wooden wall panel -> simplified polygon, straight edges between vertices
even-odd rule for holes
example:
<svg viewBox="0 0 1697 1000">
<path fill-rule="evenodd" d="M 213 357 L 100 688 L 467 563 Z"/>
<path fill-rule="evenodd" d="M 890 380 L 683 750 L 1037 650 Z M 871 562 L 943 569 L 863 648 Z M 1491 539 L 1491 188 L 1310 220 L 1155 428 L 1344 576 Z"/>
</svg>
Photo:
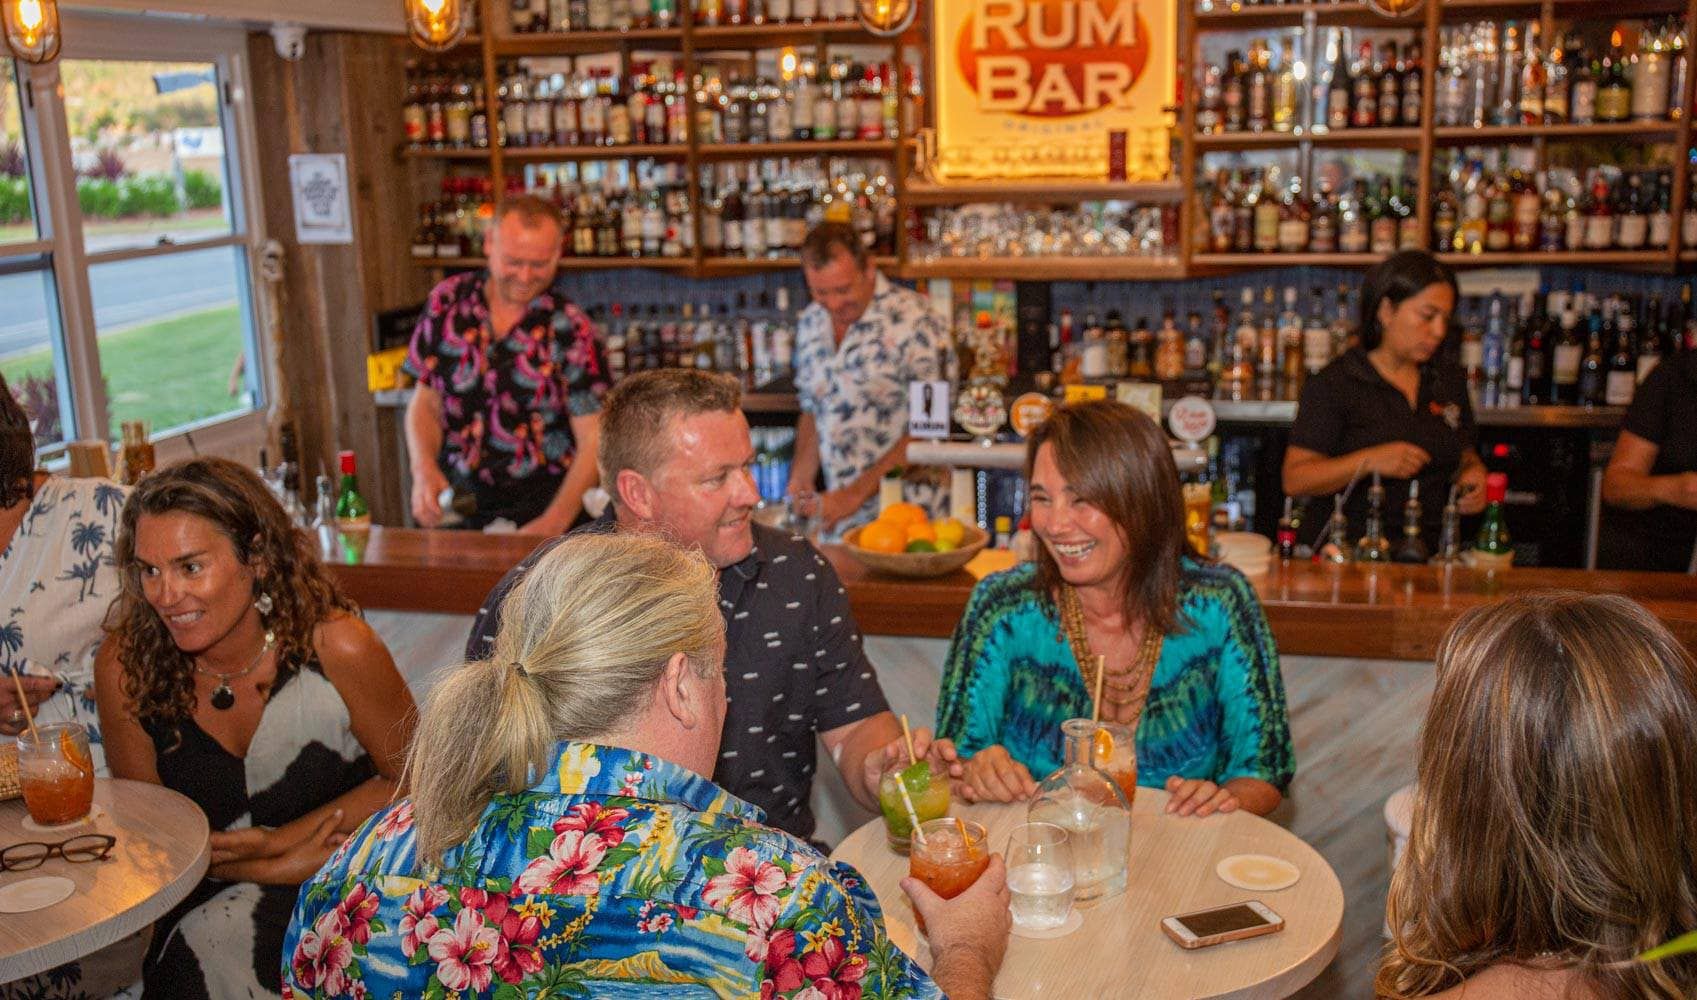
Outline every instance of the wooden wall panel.
<svg viewBox="0 0 1697 1000">
<path fill-rule="evenodd" d="M 404 510 L 400 462 L 366 388 L 365 357 L 369 350 L 372 315 L 379 311 L 421 301 L 428 291 L 428 276 L 408 263 L 407 246 L 419 203 L 435 179 L 408 167 L 399 156 L 406 46 L 394 37 L 332 32 L 308 34 L 304 58 L 295 64 L 277 58 L 268 35 L 252 34 L 249 42 L 267 232 L 284 246 L 285 274 L 281 305 L 280 374 L 286 400 L 301 435 L 303 467 L 307 477 L 332 470 L 336 450 L 350 447 L 359 455 L 361 484 L 378 523 L 400 523 Z M 355 242 L 345 246 L 299 245 L 295 240 L 288 179 L 288 156 L 305 153 L 344 153 L 348 167 Z"/>
</svg>

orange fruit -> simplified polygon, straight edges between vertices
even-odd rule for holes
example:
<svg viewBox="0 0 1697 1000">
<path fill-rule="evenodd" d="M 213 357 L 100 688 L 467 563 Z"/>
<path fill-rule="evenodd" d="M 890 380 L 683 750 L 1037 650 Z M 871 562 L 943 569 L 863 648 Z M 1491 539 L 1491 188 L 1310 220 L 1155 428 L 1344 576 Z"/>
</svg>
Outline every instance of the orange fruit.
<svg viewBox="0 0 1697 1000">
<path fill-rule="evenodd" d="M 905 531 L 905 540 L 910 543 L 917 541 L 935 542 L 938 537 L 936 532 L 930 523 L 924 521 L 907 525 Z"/>
<path fill-rule="evenodd" d="M 879 515 L 878 520 L 900 525 L 908 525 L 928 522 L 928 515 L 923 508 L 916 504 L 908 502 L 898 502 L 886 507 Z"/>
<path fill-rule="evenodd" d="M 905 531 L 900 525 L 882 521 L 874 521 L 861 529 L 855 541 L 861 547 L 871 551 L 885 553 L 898 553 L 904 550 L 906 543 Z"/>
</svg>

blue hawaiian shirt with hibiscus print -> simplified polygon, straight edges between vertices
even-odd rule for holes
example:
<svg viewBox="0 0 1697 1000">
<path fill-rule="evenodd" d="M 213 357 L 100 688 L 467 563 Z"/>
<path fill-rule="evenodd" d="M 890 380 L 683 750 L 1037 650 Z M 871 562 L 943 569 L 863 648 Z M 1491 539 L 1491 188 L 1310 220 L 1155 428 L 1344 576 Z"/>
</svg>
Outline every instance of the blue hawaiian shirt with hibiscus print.
<svg viewBox="0 0 1697 1000">
<path fill-rule="evenodd" d="M 542 781 L 520 794 L 495 796 L 466 843 L 448 850 L 439 868 L 417 857 L 410 799 L 370 817 L 302 889 L 284 944 L 282 994 L 286 998 L 487 996 L 504 1000 L 539 997 L 672 997 L 840 1000 L 943 997 L 929 977 L 887 939 L 876 899 L 853 868 L 827 859 L 801 841 L 761 824 L 762 812 L 694 773 L 649 754 L 566 741 L 556 746 L 557 763 Z"/>
<path fill-rule="evenodd" d="M 818 303 L 811 304 L 798 318 L 795 351 L 795 378 L 800 408 L 814 418 L 826 488 L 832 490 L 845 486 L 877 462 L 907 433 L 909 384 L 912 380 L 934 380 L 944 378 L 944 361 L 952 343 L 947 324 L 922 294 L 894 284 L 878 273 L 872 299 L 862 316 L 847 330 L 840 345 L 835 342 L 830 314 Z M 933 516 L 942 516 L 946 490 L 932 483 L 910 481 L 904 484 L 905 499 L 925 506 Z M 837 540 L 844 531 L 872 520 L 879 511 L 876 496 L 836 526 L 827 540 Z"/>
</svg>

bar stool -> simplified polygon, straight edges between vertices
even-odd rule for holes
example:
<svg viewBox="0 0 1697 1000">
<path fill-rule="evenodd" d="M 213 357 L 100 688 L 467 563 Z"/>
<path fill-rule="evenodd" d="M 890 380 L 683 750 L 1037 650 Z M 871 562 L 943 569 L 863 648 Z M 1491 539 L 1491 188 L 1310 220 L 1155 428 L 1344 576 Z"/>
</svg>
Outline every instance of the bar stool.
<svg viewBox="0 0 1697 1000">
<path fill-rule="evenodd" d="M 1383 810 L 1387 831 L 1387 885 L 1406 849 L 1411 829 L 1415 784 L 1410 784 L 1398 790 L 1387 799 Z M 1385 939 L 1390 940 L 1392 934 L 1387 915 L 1383 929 Z"/>
</svg>

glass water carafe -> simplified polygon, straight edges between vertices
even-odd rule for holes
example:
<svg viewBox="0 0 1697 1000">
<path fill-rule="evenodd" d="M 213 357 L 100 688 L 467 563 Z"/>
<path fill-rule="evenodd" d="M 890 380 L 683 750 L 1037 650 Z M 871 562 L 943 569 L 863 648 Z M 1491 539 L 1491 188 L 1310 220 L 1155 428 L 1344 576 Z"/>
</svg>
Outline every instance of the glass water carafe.
<svg viewBox="0 0 1697 1000">
<path fill-rule="evenodd" d="M 1116 782 L 1092 763 L 1092 750 L 1098 725 L 1087 719 L 1070 719 L 1063 724 L 1066 764 L 1041 782 L 1027 814 L 1030 821 L 1053 823 L 1067 830 L 1071 839 L 1077 902 L 1084 903 L 1118 895 L 1126 889 L 1131 811 L 1129 802 Z"/>
</svg>

